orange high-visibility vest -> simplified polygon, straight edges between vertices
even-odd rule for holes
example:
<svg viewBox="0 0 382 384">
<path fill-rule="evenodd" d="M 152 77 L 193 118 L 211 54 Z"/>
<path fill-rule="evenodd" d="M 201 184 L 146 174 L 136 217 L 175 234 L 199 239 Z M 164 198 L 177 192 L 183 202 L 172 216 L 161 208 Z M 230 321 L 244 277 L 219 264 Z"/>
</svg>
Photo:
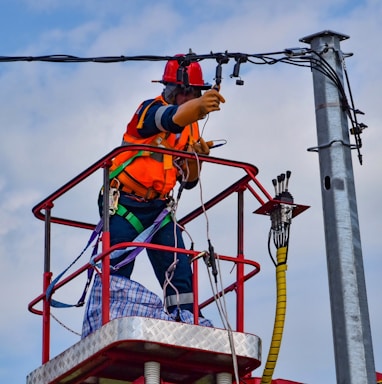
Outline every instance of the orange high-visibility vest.
<svg viewBox="0 0 382 384">
<path fill-rule="evenodd" d="M 148 190 L 153 190 L 160 195 L 166 195 L 173 189 L 176 183 L 178 173 L 178 169 L 173 164 L 173 156 L 165 154 L 165 155 L 149 151 L 129 151 L 119 155 L 114 159 L 110 170 L 111 172 L 130 159 L 135 157 L 116 177 L 121 184 L 122 190 L 124 186 L 129 187 L 134 190 L 138 188 L 138 184 Z M 130 132 L 137 132 L 143 125 L 144 119 L 148 109 L 155 103 L 167 104 L 160 95 L 144 109 L 139 119 L 139 113 L 143 104 L 141 104 L 131 121 L 128 125 L 123 137 L 123 144 L 127 146 L 133 144 L 142 144 L 151 145 L 155 147 L 159 146 L 179 150 L 186 150 L 189 143 L 191 145 L 199 139 L 199 132 L 198 123 L 195 122 L 185 127 L 182 132 L 177 134 L 168 132 L 161 132 L 154 136 L 146 138 L 138 137 Z"/>
</svg>

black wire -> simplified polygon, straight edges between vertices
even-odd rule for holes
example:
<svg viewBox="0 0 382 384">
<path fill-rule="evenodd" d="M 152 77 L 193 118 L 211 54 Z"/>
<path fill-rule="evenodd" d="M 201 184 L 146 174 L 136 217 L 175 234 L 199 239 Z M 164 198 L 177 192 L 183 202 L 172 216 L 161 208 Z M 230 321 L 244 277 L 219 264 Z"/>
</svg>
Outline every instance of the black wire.
<svg viewBox="0 0 382 384">
<path fill-rule="evenodd" d="M 362 154 L 360 153 L 360 149 L 362 146 L 362 141 L 360 135 L 362 131 L 358 122 L 357 115 L 358 111 L 356 110 L 352 93 L 349 79 L 346 67 L 343 60 L 341 60 L 343 64 L 343 68 L 345 76 L 347 86 L 351 103 L 351 110 L 349 110 L 349 114 L 353 116 L 354 117 L 350 119 L 352 124 L 353 133 L 355 137 L 358 156 L 360 164 L 362 164 Z"/>
<path fill-rule="evenodd" d="M 37 56 L 0 56 L 0 62 L 28 61 L 26 62 L 37 61 L 70 63 L 77 62 L 87 62 L 108 63 L 134 61 L 160 61 L 177 60 L 182 63 L 186 61 L 197 62 L 208 59 L 220 60 L 223 58 L 232 59 L 236 59 L 239 57 L 245 57 L 250 62 L 254 64 L 275 64 L 285 58 L 285 51 L 281 51 L 265 53 L 253 53 L 228 52 L 220 53 L 222 52 L 198 55 L 194 53 L 181 56 L 162 56 L 148 55 L 128 56 L 122 55 L 118 56 L 84 57 L 72 56 L 74 55 L 57 54 Z M 278 58 L 274 57 L 282 55 L 282 57 Z"/>
<path fill-rule="evenodd" d="M 332 81 L 338 89 L 342 99 L 344 109 L 348 115 L 354 129 L 356 132 L 359 127 L 356 117 L 352 111 L 355 111 L 353 99 L 350 92 L 352 108 L 348 105 L 346 94 L 341 81 L 335 71 L 324 58 L 321 53 L 305 49 L 301 55 L 297 56 L 293 56 L 289 54 L 292 50 L 277 51 L 268 53 L 250 54 L 235 52 L 214 53 L 199 55 L 192 53 L 181 57 L 177 56 L 159 56 L 149 55 L 127 56 L 122 55 L 118 56 L 92 57 L 85 58 L 76 56 L 59 54 L 38 56 L 0 56 L 0 62 L 9 62 L 24 61 L 28 62 L 37 61 L 57 63 L 82 63 L 86 62 L 101 63 L 111 63 L 133 61 L 167 61 L 173 59 L 178 60 L 180 63 L 185 62 L 197 62 L 208 59 L 222 60 L 222 58 L 228 59 L 232 58 L 236 60 L 239 57 L 245 57 L 247 62 L 258 65 L 273 65 L 281 62 L 284 63 L 297 66 L 314 68 Z M 345 71 L 349 92 L 350 88 L 347 73 Z"/>
<path fill-rule="evenodd" d="M 319 66 L 314 69 L 318 70 L 330 79 L 336 86 L 340 94 L 342 103 L 342 107 L 344 111 L 347 115 L 350 121 L 352 127 L 351 131 L 354 134 L 356 143 L 355 147 L 357 150 L 358 158 L 361 165 L 362 165 L 362 154 L 360 153 L 360 149 L 362 146 L 362 141 L 360 137 L 361 128 L 357 120 L 357 111 L 355 107 L 348 76 L 346 68 L 344 68 L 344 72 L 348 91 L 351 102 L 351 107 L 349 104 L 346 92 L 340 79 L 338 75 L 325 59 L 324 59 L 320 53 L 316 53 L 320 59 L 318 63 Z M 344 67 L 343 59 L 340 57 L 341 64 Z"/>
<path fill-rule="evenodd" d="M 198 55 L 194 53 L 190 53 L 183 56 L 159 56 L 149 55 L 127 56 L 123 55 L 117 56 L 91 57 L 81 57 L 70 55 L 59 54 L 38 56 L 0 56 L 0 62 L 11 62 L 22 61 L 29 62 L 36 61 L 56 63 L 82 63 L 86 62 L 101 63 L 112 63 L 134 61 L 160 61 L 177 60 L 180 64 L 200 61 L 210 59 L 216 60 L 220 63 L 225 63 L 232 59 L 237 60 L 238 57 L 245 57 L 245 61 L 257 65 L 273 65 L 279 63 L 284 63 L 296 66 L 313 68 L 331 80 L 338 90 L 341 98 L 342 106 L 350 121 L 352 126 L 352 132 L 355 137 L 358 156 L 362 165 L 362 157 L 359 150 L 362 146 L 362 142 L 360 136 L 362 129 L 357 120 L 356 111 L 347 72 L 345 68 L 344 69 L 346 80 L 351 102 L 351 106 L 349 105 L 346 93 L 341 80 L 333 67 L 326 61 L 321 52 L 318 52 L 307 49 L 287 50 L 264 53 L 251 54 L 236 52 L 220 52 Z M 299 54 L 294 55 L 294 51 Z M 326 48 L 325 52 L 330 48 Z"/>
<path fill-rule="evenodd" d="M 268 252 L 272 262 L 273 262 L 273 263 L 276 268 L 277 264 L 273 256 L 272 257 L 272 252 L 270 247 L 272 234 L 272 229 L 271 227 L 269 232 L 268 239 Z"/>
<path fill-rule="evenodd" d="M 25 61 L 29 62 L 34 61 L 69 63 L 93 62 L 100 63 L 110 63 L 132 61 L 167 61 L 171 59 L 176 59 L 179 57 L 169 56 L 155 56 L 151 55 L 135 56 L 116 56 L 94 57 L 88 57 L 86 58 L 69 55 L 64 55 L 59 54 L 55 55 L 33 56 L 18 56 L 14 57 L 8 56 L 0 56 L 0 62 L 4 62 Z"/>
</svg>

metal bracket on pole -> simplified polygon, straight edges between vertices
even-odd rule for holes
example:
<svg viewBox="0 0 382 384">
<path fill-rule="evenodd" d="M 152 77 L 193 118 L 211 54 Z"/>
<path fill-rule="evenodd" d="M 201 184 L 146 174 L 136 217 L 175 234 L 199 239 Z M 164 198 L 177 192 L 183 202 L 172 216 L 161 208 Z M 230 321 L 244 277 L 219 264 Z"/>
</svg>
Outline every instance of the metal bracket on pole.
<svg viewBox="0 0 382 384">
<path fill-rule="evenodd" d="M 317 59 L 312 67 L 318 145 L 314 149 L 318 152 L 320 169 L 327 261 L 336 367 L 337 383 L 358 384 L 368 384 L 375 383 L 375 370 L 369 317 L 360 236 L 351 152 L 346 114 L 341 107 L 341 99 L 337 86 L 318 68 L 320 59 L 324 57 L 343 84 L 343 76 L 340 58 L 340 41 L 345 40 L 348 36 L 331 31 L 325 31 L 299 39 L 300 41 L 311 44 L 312 54 Z"/>
</svg>

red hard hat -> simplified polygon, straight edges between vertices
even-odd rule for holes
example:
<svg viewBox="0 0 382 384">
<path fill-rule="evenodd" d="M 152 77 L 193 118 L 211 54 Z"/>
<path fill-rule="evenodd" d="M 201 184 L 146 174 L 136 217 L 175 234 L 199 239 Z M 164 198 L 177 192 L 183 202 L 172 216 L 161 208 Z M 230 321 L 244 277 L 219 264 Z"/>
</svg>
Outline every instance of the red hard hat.
<svg viewBox="0 0 382 384">
<path fill-rule="evenodd" d="M 198 62 L 192 62 L 187 66 L 183 69 L 187 71 L 188 79 L 189 86 L 197 87 L 203 89 L 207 89 L 212 88 L 210 84 L 204 82 L 203 77 L 201 66 Z M 166 64 L 162 78 L 161 83 L 166 84 L 170 83 L 174 84 L 178 84 L 182 85 L 184 80 L 177 80 L 177 75 L 179 67 L 179 61 L 175 60 L 169 60 Z M 175 56 L 184 56 L 182 53 Z"/>
</svg>

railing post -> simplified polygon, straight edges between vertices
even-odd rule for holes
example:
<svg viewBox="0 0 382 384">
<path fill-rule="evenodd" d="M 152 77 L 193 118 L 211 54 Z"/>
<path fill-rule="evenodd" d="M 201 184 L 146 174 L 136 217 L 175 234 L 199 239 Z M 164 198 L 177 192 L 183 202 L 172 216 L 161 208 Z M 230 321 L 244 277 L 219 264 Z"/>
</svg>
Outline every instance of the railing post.
<svg viewBox="0 0 382 384">
<path fill-rule="evenodd" d="M 244 263 L 239 262 L 236 266 L 237 271 L 236 284 L 237 282 L 236 294 L 237 298 L 236 307 L 236 328 L 238 332 L 244 332 L 244 282 L 243 278 L 244 274 Z M 243 216 L 244 208 L 244 189 L 241 188 L 237 194 L 238 198 L 237 229 L 237 258 L 243 261 L 244 257 L 244 220 Z"/>
<path fill-rule="evenodd" d="M 46 292 L 49 286 L 51 281 L 52 273 L 50 270 L 50 262 L 51 240 L 51 209 L 54 205 L 47 205 L 45 209 L 45 228 L 44 251 L 44 262 L 43 285 L 43 291 L 45 295 L 43 302 L 42 334 L 42 362 L 43 364 L 49 361 L 50 355 L 50 303 L 46 296 Z"/>
<path fill-rule="evenodd" d="M 199 296 L 198 275 L 198 259 L 196 259 L 193 263 L 192 265 L 193 269 L 192 282 L 193 280 L 193 306 L 194 324 L 199 324 Z"/>
<path fill-rule="evenodd" d="M 109 165 L 105 164 L 104 168 L 103 177 L 103 226 L 102 243 L 102 247 L 103 253 L 110 248 L 109 208 L 109 188 L 110 184 L 109 177 Z M 102 323 L 103 325 L 109 322 L 110 318 L 110 255 L 108 254 L 103 258 L 102 263 Z"/>
</svg>

